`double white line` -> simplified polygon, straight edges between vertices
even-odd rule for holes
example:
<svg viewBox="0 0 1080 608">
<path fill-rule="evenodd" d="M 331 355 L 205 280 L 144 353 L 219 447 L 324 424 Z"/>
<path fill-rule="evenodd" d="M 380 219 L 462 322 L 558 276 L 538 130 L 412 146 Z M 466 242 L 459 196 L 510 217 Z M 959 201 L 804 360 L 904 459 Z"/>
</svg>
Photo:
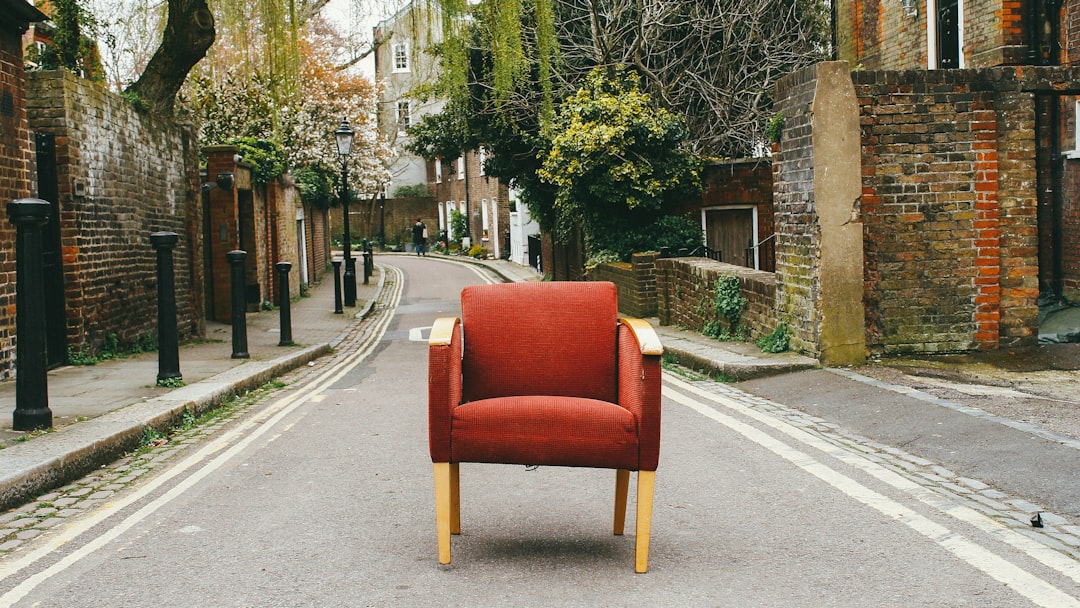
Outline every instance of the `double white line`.
<svg viewBox="0 0 1080 608">
<path fill-rule="evenodd" d="M 1053 549 L 1015 531 L 976 510 L 953 502 L 887 468 L 826 441 L 806 431 L 749 407 L 733 399 L 707 391 L 665 372 L 664 380 L 667 385 L 678 390 L 664 390 L 664 396 L 695 411 L 743 436 L 861 503 L 872 508 L 918 532 L 976 569 L 999 581 L 1037 605 L 1049 608 L 1080 608 L 1080 600 L 1008 561 L 990 550 L 933 521 L 892 499 L 831 468 L 810 454 L 790 445 L 759 429 L 717 409 L 722 408 L 746 417 L 784 435 L 805 447 L 815 449 L 864 472 L 913 498 L 985 533 L 1017 549 L 1046 566 L 1080 584 L 1080 563 Z"/>
<path fill-rule="evenodd" d="M 195 470 L 163 494 L 76 549 L 52 565 L 28 577 L 0 597 L 0 608 L 11 607 L 41 584 L 116 539 L 122 534 L 160 509 L 221 467 L 273 428 L 296 409 L 322 393 L 360 364 L 375 350 L 394 316 L 393 312 L 400 300 L 403 287 L 403 275 L 398 268 L 383 266 L 392 279 L 386 283 L 389 289 L 381 310 L 375 317 L 371 333 L 357 351 L 332 364 L 330 368 L 305 385 L 290 393 L 216 438 L 191 455 L 135 491 L 79 520 L 46 543 L 11 563 L 0 563 L 0 582 L 28 568 L 63 546 L 77 539 L 98 525 L 130 506 L 148 498 L 162 487 L 191 470 Z"/>
</svg>

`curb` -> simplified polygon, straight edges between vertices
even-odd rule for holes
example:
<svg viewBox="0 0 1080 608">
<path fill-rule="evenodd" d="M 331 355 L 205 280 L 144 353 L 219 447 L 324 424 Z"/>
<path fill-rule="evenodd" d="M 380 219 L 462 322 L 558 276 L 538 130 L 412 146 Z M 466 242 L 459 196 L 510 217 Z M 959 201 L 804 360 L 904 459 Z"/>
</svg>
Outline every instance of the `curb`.
<svg viewBox="0 0 1080 608">
<path fill-rule="evenodd" d="M 182 421 L 185 411 L 190 409 L 197 415 L 220 406 L 225 399 L 259 387 L 273 379 L 333 351 L 353 331 L 351 327 L 329 343 L 315 345 L 266 361 L 249 361 L 211 377 L 151 399 L 125 406 L 89 420 L 69 425 L 61 432 L 48 434 L 3 450 L 4 467 L 0 474 L 0 511 L 24 504 L 36 496 L 74 480 L 138 447 L 146 426 L 162 431 L 174 427 Z M 354 316 L 357 321 L 364 319 L 374 310 L 374 303 L 381 297 L 386 273 L 381 273 L 375 296 Z"/>
</svg>

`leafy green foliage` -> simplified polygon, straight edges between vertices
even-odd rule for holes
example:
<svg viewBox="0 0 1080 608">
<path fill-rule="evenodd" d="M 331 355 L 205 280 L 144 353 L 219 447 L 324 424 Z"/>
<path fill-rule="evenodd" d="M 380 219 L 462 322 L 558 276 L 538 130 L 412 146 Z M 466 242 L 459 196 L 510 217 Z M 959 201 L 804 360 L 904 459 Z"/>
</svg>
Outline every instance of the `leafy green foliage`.
<svg viewBox="0 0 1080 608">
<path fill-rule="evenodd" d="M 338 198 L 335 189 L 335 182 L 336 172 L 332 169 L 323 165 L 315 165 L 301 168 L 291 174 L 294 181 L 300 193 L 302 202 L 320 209 L 327 209 L 337 202 Z"/>
<path fill-rule="evenodd" d="M 623 65 L 591 71 L 584 87 L 564 102 L 548 132 L 552 134 L 551 145 L 538 172 L 539 177 L 555 188 L 554 214 L 555 236 L 568 240 L 580 226 L 588 239 L 618 229 L 639 229 L 656 221 L 670 205 L 700 193 L 701 159 L 680 146 L 688 134 L 683 121 L 673 114 L 654 105 L 648 95 L 641 91 L 638 76 Z"/>
<path fill-rule="evenodd" d="M 243 137 L 230 140 L 226 143 L 236 146 L 244 161 L 251 165 L 253 181 L 257 183 L 267 183 L 281 176 L 288 168 L 286 156 L 280 144 L 275 141 L 250 137 Z"/>
<path fill-rule="evenodd" d="M 51 44 L 46 45 L 42 51 L 38 52 L 36 45 L 28 46 L 28 58 L 41 69 L 48 70 L 63 68 L 79 73 L 83 71 L 87 77 L 101 79 L 103 71 L 95 53 L 94 41 L 83 32 L 94 32 L 99 29 L 99 25 L 93 14 L 86 9 L 79 0 L 52 0 L 52 20 L 53 26 Z"/>
<path fill-rule="evenodd" d="M 770 117 L 766 125 L 765 132 L 766 136 L 770 142 L 779 143 L 781 138 L 782 133 L 785 122 L 785 115 L 781 112 L 779 112 Z"/>
<path fill-rule="evenodd" d="M 618 260 L 629 261 L 633 253 L 658 250 L 664 246 L 674 251 L 685 248 L 691 251 L 705 244 L 700 224 L 688 217 L 678 216 L 663 216 L 644 226 L 636 227 L 629 225 L 620 227 L 615 219 L 609 222 L 610 229 L 597 234 L 590 235 L 589 246 L 595 257 L 598 252 L 609 252 Z"/>
<path fill-rule="evenodd" d="M 715 295 L 712 304 L 713 318 L 706 322 L 702 330 L 703 334 L 723 340 L 742 339 L 745 333 L 745 329 L 740 327 L 741 316 L 748 303 L 747 299 L 741 294 L 740 280 L 738 276 L 731 274 L 719 276 L 715 284 Z"/>
<path fill-rule="evenodd" d="M 770 333 L 758 339 L 756 344 L 763 352 L 770 353 L 778 353 L 788 351 L 790 338 L 787 325 L 782 323 Z"/>
<path fill-rule="evenodd" d="M 450 223 L 454 242 L 460 245 L 462 237 L 468 234 L 467 216 L 459 210 L 455 209 L 451 213 Z"/>
<path fill-rule="evenodd" d="M 427 184 L 421 183 L 416 184 L 401 186 L 395 189 L 392 195 L 396 198 L 428 197 L 432 196 L 431 192 Z"/>
</svg>

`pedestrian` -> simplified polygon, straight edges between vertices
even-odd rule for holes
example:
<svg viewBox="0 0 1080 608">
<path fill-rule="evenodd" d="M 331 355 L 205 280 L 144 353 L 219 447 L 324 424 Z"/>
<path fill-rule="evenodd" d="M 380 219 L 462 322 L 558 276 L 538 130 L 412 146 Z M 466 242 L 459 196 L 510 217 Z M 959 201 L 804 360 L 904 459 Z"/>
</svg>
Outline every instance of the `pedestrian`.
<svg viewBox="0 0 1080 608">
<path fill-rule="evenodd" d="M 419 216 L 412 228 L 413 242 L 418 256 L 426 256 L 426 241 L 428 237 L 427 228 Z"/>
</svg>

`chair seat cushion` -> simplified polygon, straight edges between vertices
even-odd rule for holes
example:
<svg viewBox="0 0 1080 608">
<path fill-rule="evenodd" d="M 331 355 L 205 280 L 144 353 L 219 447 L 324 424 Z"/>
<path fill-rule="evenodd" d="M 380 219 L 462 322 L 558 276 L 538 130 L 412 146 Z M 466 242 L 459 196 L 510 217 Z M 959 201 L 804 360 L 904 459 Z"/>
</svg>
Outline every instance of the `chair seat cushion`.
<svg viewBox="0 0 1080 608">
<path fill-rule="evenodd" d="M 632 413 L 617 404 L 593 399 L 558 396 L 518 396 L 486 399 L 466 403 L 454 408 L 451 434 L 452 458 L 454 462 L 477 462 L 609 468 L 638 470 L 637 422 Z"/>
</svg>

